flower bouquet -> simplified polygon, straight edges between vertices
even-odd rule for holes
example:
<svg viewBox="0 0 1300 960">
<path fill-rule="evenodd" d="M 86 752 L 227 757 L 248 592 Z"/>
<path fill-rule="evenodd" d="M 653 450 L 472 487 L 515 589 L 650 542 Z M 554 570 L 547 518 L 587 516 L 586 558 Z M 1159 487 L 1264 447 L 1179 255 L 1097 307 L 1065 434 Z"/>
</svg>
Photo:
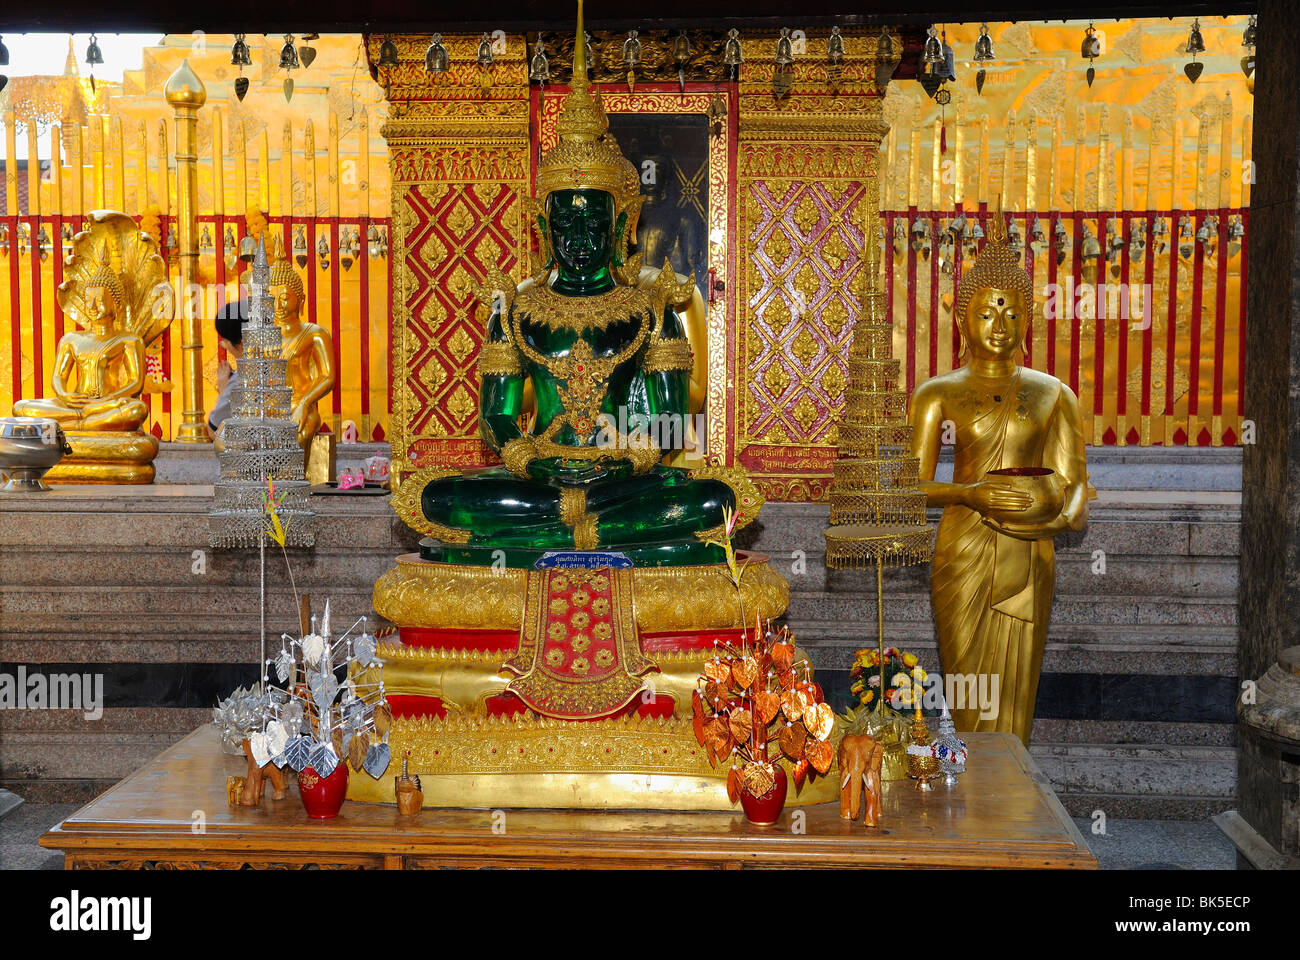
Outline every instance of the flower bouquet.
<svg viewBox="0 0 1300 960">
<path fill-rule="evenodd" d="M 881 678 L 885 677 L 888 681 L 883 694 L 883 702 L 898 710 L 913 708 L 924 695 L 924 683 L 928 678 L 928 673 L 920 667 L 918 658 L 915 654 L 888 647 L 883 651 L 884 667 L 880 667 L 881 655 L 879 651 L 867 648 L 857 650 L 850 672 L 853 680 L 850 690 L 861 706 L 874 709 L 880 696 Z"/>
<path fill-rule="evenodd" d="M 730 761 L 726 790 L 733 804 L 739 799 L 753 822 L 773 823 L 785 801 L 785 774 L 779 760 L 782 753 L 789 759 L 797 793 L 808 779 L 827 772 L 834 762 L 834 749 L 830 739 L 837 723 L 819 685 L 810 680 L 807 660 L 796 660 L 795 642 L 787 628 L 775 631 L 757 621 L 755 634 L 738 648 L 730 645 L 719 646 L 713 658 L 705 663 L 692 698 L 694 732 L 713 766 Z"/>
</svg>

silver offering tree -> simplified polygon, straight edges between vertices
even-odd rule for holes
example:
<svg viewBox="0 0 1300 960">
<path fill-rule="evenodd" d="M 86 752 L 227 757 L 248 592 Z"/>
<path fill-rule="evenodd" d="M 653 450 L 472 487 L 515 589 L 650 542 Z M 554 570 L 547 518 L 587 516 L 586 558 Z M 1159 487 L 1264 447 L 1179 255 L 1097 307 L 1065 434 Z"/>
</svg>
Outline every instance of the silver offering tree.
<svg viewBox="0 0 1300 960">
<path fill-rule="evenodd" d="M 283 530 L 284 546 L 311 546 L 314 542 L 314 516 L 307 503 L 311 488 L 304 475 L 304 458 L 297 439 L 297 426 L 291 418 L 292 391 L 286 380 L 281 331 L 274 321 L 274 307 L 269 288 L 270 273 L 264 242 L 259 242 L 249 284 L 249 315 L 242 327 L 243 354 L 238 367 L 239 380 L 231 391 L 232 414 L 222 425 L 221 477 L 214 485 L 214 504 L 210 514 L 209 534 L 212 547 L 264 546 L 269 505 L 274 506 Z"/>
<path fill-rule="evenodd" d="M 331 775 L 341 761 L 377 779 L 388 769 L 391 753 L 387 740 L 392 716 L 381 683 L 358 683 L 351 677 L 356 670 L 376 664 L 377 639 L 367 631 L 364 617 L 336 639 L 332 636 L 328 601 L 319 628 L 313 616 L 311 632 L 298 639 L 284 634 L 281 653 L 265 662 L 283 687 L 267 685 L 263 731 L 249 735 L 251 756 L 260 767 L 270 762 L 281 768 L 286 765 L 298 772 L 310 766 L 323 778 Z"/>
</svg>

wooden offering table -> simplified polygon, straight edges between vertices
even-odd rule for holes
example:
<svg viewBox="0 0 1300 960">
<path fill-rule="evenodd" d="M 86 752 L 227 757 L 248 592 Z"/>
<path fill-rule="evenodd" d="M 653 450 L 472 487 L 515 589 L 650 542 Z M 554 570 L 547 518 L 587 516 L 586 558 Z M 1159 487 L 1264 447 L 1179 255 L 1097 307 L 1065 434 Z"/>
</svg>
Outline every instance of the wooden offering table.
<svg viewBox="0 0 1300 960">
<path fill-rule="evenodd" d="M 64 851 L 69 869 L 302 867 L 414 869 L 483 867 L 638 868 L 847 867 L 1096 868 L 1096 859 L 1019 741 L 1009 734 L 969 734 L 970 769 L 952 789 L 937 783 L 933 792 L 919 792 L 911 780 L 885 784 L 882 830 L 840 820 L 837 803 L 787 808 L 776 826 L 749 825 L 742 813 L 698 813 L 429 809 L 414 817 L 399 817 L 395 806 L 347 802 L 335 820 L 309 821 L 294 786 L 282 802 L 267 798 L 255 809 L 227 805 L 225 777 L 244 773 L 245 760 L 221 753 L 215 726 L 202 727 L 43 836 L 40 845 Z"/>
</svg>

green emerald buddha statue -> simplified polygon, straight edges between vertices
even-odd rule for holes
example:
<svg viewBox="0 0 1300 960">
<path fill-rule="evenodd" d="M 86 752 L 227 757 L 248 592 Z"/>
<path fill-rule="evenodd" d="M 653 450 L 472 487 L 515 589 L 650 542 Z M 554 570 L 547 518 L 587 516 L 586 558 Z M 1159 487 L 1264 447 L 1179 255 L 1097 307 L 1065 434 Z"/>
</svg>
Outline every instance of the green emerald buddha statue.
<svg viewBox="0 0 1300 960">
<path fill-rule="evenodd" d="M 631 248 L 642 201 L 638 176 L 612 136 L 598 93 L 589 86 L 579 0 L 573 78 L 558 124 L 558 141 L 538 165 L 536 198 L 527 202 L 539 248 L 530 277 L 518 285 L 495 268 L 480 290 L 485 339 L 478 358 L 480 434 L 504 465 L 467 471 L 428 467 L 401 479 L 392 502 L 404 522 L 425 535 L 419 554 L 403 554 L 374 584 L 374 609 L 399 632 L 353 680 L 379 683 L 398 703 L 387 743 L 425 783 L 424 806 L 633 809 L 731 809 L 724 768 L 713 769 L 694 732 L 694 699 L 720 637 L 739 644 L 756 622 L 781 616 L 789 603 L 789 585 L 762 554 L 743 554 L 743 567 L 723 545 L 739 526 L 756 518 L 764 500 L 743 470 L 708 466 L 688 470 L 662 463 L 690 434 L 694 278 L 642 267 Z M 348 784 L 352 800 L 391 802 L 392 786 L 358 776 Z M 833 773 L 803 791 L 799 802 L 822 802 L 839 789 Z"/>
<path fill-rule="evenodd" d="M 692 352 L 678 308 L 690 302 L 695 277 L 682 283 L 667 263 L 659 273 L 640 269 L 640 255 L 629 254 L 641 205 L 639 176 L 612 136 L 599 95 L 589 89 L 583 44 L 577 44 L 572 85 L 558 123 L 559 142 L 540 161 L 531 216 L 541 249 L 537 274 L 520 286 L 495 269 L 479 294 L 489 313 L 479 364 L 481 436 L 505 465 L 480 471 L 423 470 L 406 482 L 420 488 L 419 512 L 434 540 L 421 545 L 424 559 L 489 564 L 505 550 L 509 567 L 529 566 L 547 550 L 621 551 L 637 566 L 714 563 L 723 559 L 719 546 L 725 511 L 738 510 L 741 526 L 755 517 L 763 499 L 742 472 L 711 468 L 689 471 L 659 463 L 688 430 Z M 525 388 L 530 380 L 535 401 L 534 426 L 526 427 Z M 413 513 L 416 504 L 408 491 L 406 509 Z"/>
</svg>

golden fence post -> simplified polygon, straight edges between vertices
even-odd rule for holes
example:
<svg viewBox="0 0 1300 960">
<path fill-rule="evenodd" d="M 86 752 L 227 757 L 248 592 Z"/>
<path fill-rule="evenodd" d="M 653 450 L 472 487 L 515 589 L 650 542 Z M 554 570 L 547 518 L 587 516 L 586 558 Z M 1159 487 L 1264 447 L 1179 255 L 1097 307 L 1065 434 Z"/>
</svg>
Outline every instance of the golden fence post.
<svg viewBox="0 0 1300 960">
<path fill-rule="evenodd" d="M 960 213 L 964 208 L 966 167 L 965 160 L 965 138 L 962 118 L 955 110 L 954 137 L 955 144 L 953 208 Z"/>
<path fill-rule="evenodd" d="M 891 174 L 888 181 L 889 185 L 889 191 L 888 206 L 892 208 L 897 205 L 897 193 L 894 187 L 895 181 L 891 173 L 896 170 L 898 136 L 897 132 L 898 124 L 892 125 L 887 136 L 887 163 L 886 168 Z"/>
<path fill-rule="evenodd" d="M 1240 177 L 1241 185 L 1241 191 L 1239 206 L 1244 209 L 1249 207 L 1252 181 L 1252 177 L 1245 175 L 1252 165 L 1252 153 L 1253 119 L 1251 114 L 1245 114 L 1243 121 L 1241 144 L 1241 166 L 1243 176 Z"/>
<path fill-rule="evenodd" d="M 1087 127 L 1087 115 L 1085 107 L 1079 106 L 1076 111 L 1073 150 L 1073 187 L 1072 206 L 1077 215 L 1073 219 L 1075 233 L 1071 240 L 1073 246 L 1070 261 L 1069 272 L 1072 278 L 1076 259 L 1082 264 L 1081 243 L 1084 225 L 1080 212 L 1088 210 L 1084 194 Z M 1079 386 L 1078 395 L 1083 425 L 1085 443 L 1092 443 L 1094 439 L 1091 396 L 1086 394 L 1087 381 L 1083 378 L 1083 336 L 1080 328 L 1078 358 L 1070 357 L 1070 369 L 1066 381 L 1073 374 Z M 1083 326 L 1077 307 L 1073 310 L 1069 336 L 1073 339 L 1074 325 Z M 1082 281 L 1082 275 L 1076 279 Z"/>
<path fill-rule="evenodd" d="M 305 122 L 304 134 L 305 196 L 306 216 L 313 220 L 318 216 L 317 201 L 317 181 L 314 124 L 309 117 Z M 315 228 L 313 223 L 313 233 L 309 240 L 312 245 L 315 241 Z M 313 245 L 309 252 L 314 256 L 315 250 Z"/>
<path fill-rule="evenodd" d="M 110 126 L 110 154 L 115 167 L 114 192 L 114 209 L 126 213 L 126 170 L 123 132 L 121 118 L 116 116 L 111 119 Z"/>
<path fill-rule="evenodd" d="M 907 204 L 909 208 L 919 206 L 919 189 L 921 138 L 921 133 L 919 125 L 914 125 L 909 133 L 908 165 Z M 908 224 L 909 230 L 912 224 Z"/>
<path fill-rule="evenodd" d="M 360 239 L 362 246 L 360 257 L 369 258 L 369 235 L 371 211 L 369 118 L 367 109 L 362 106 L 358 130 L 358 161 L 359 169 L 358 188 L 361 193 L 361 214 L 367 226 Z M 371 414 L 361 414 L 360 438 L 363 443 L 371 440 Z M 369 316 L 360 317 L 359 331 L 364 339 L 370 336 Z M 371 369 L 365 369 L 363 382 L 372 390 L 376 380 Z M 374 353 L 367 342 L 367 359 L 373 359 Z M 363 409 L 369 410 L 371 398 L 366 395 Z M 372 275 L 368 270 L 366 274 L 368 284 Z M 369 304 L 369 291 L 367 289 L 365 303 Z M 874 242 L 874 227 L 869 241 Z"/>
<path fill-rule="evenodd" d="M 31 299 L 28 303 L 30 322 L 25 325 L 23 340 L 31 339 L 30 355 L 35 357 L 35 345 L 39 335 L 41 341 L 48 341 L 43 316 L 48 300 L 43 291 L 45 272 L 39 269 L 41 255 L 40 233 L 42 212 L 40 189 L 40 168 L 37 124 L 30 120 L 25 124 L 27 135 L 27 182 L 28 186 L 27 213 L 30 218 L 30 242 L 29 255 L 36 266 L 31 275 L 30 288 Z M 34 365 L 34 380 L 41 384 L 48 382 L 47 374 L 53 371 L 53 350 L 43 350 L 39 368 Z"/>
<path fill-rule="evenodd" d="M 980 134 L 976 204 L 988 203 L 990 199 L 989 191 L 990 169 L 990 156 L 989 135 L 990 119 L 986 113 L 980 120 Z"/>
<path fill-rule="evenodd" d="M 170 152 L 166 120 L 159 120 L 158 183 L 158 193 L 160 212 L 164 219 L 170 216 L 171 204 L 170 169 Z"/>
<path fill-rule="evenodd" d="M 1195 172 L 1195 209 L 1204 210 L 1211 199 L 1209 183 L 1209 140 L 1211 128 L 1206 115 L 1202 114 L 1197 118 L 1197 158 Z M 1197 411 L 1194 419 L 1189 410 L 1187 432 L 1187 446 L 1197 446 L 1201 426 L 1205 419 L 1202 408 L 1203 397 L 1200 388 L 1200 368 L 1204 366 L 1198 363 L 1198 376 L 1195 382 L 1191 381 L 1189 368 L 1189 396 L 1194 391 L 1197 397 Z M 1201 311 L 1189 314 L 1189 322 L 1197 333 L 1197 340 L 1204 350 L 1204 299 Z M 1199 240 L 1194 240 L 1193 263 L 1198 249 L 1204 251 Z M 1192 225 L 1194 231 L 1199 231 L 1199 225 L 1194 218 Z M 1202 294 L 1204 290 L 1204 270 L 1202 276 Z"/>
<path fill-rule="evenodd" d="M 16 216 L 18 212 L 17 205 L 17 174 L 15 120 L 14 112 L 11 108 L 0 117 L 4 126 L 4 189 L 7 214 Z M 0 378 L 0 400 L 4 402 L 0 409 L 8 411 L 12 402 L 22 399 L 21 380 L 21 353 L 18 343 L 13 343 L 6 347 L 11 361 L 18 369 L 18 391 L 13 390 L 13 375 Z M 3 289 L 4 302 L 9 303 L 17 295 L 10 287 L 10 269 L 0 270 L 0 283 Z M 9 248 L 8 255 L 12 257 L 17 256 L 18 234 L 8 237 Z M 5 336 L 9 336 L 9 324 L 5 324 Z"/>
<path fill-rule="evenodd" d="M 17 188 L 16 135 L 16 121 L 14 112 L 11 108 L 4 116 L 6 149 L 5 184 L 7 211 L 11 216 L 16 216 L 18 212 Z M 10 242 L 15 245 L 11 249 L 16 249 L 17 237 L 11 237 Z"/>
<path fill-rule="evenodd" d="M 281 143 L 280 170 L 280 197 L 279 201 L 280 213 L 288 222 L 293 216 L 293 191 L 292 160 L 293 155 L 292 138 L 292 130 L 290 121 L 286 120 L 283 125 Z M 290 244 L 286 242 L 286 254 L 291 253 Z M 291 231 L 285 231 L 291 235 Z"/>
<path fill-rule="evenodd" d="M 937 118 L 933 121 L 932 136 L 931 192 L 930 210 L 937 211 L 942 210 L 942 160 L 941 151 L 943 136 L 943 129 L 941 120 Z"/>
<path fill-rule="evenodd" d="M 74 234 L 82 231 L 85 215 L 85 181 L 84 177 L 85 153 L 85 127 L 79 124 L 74 127 L 72 140 L 73 154 L 70 158 L 70 165 L 74 175 L 72 201 L 74 205 L 74 214 L 77 220 Z"/>
<path fill-rule="evenodd" d="M 1093 329 L 1101 331 L 1104 353 L 1099 370 L 1094 336 L 1092 365 L 1094 373 L 1092 388 L 1093 394 L 1086 407 L 1094 411 L 1096 396 L 1101 395 L 1102 409 L 1099 419 L 1094 415 L 1092 434 L 1094 443 L 1104 439 L 1107 425 L 1111 422 L 1112 412 L 1109 408 L 1114 399 L 1107 396 L 1106 383 L 1108 366 L 1104 357 L 1113 355 L 1113 350 L 1105 349 L 1105 345 L 1111 343 L 1105 332 L 1106 322 L 1104 300 L 1108 269 L 1108 260 L 1106 248 L 1107 238 L 1102 229 L 1102 213 L 1114 205 L 1114 196 L 1110 190 L 1110 172 L 1112 168 L 1112 139 L 1110 131 L 1110 104 L 1103 104 L 1100 111 L 1098 137 L 1096 221 L 1096 238 L 1102 249 L 1101 261 L 1096 268 L 1092 314 Z"/>
<path fill-rule="evenodd" d="M 331 224 L 332 271 L 331 284 L 337 278 L 341 281 L 339 273 L 341 268 L 339 250 L 342 238 L 342 228 L 334 228 L 340 214 L 340 194 L 339 135 L 337 114 L 331 110 L 328 116 L 328 164 L 327 173 L 329 212 Z M 343 416 L 343 383 L 347 382 L 340 365 L 335 371 L 335 387 L 329 395 L 333 404 L 332 431 L 336 436 L 341 436 Z M 337 341 L 340 335 L 339 322 L 340 305 L 332 295 L 330 301 L 330 322 L 328 326 L 341 362 L 342 358 Z"/>
<path fill-rule="evenodd" d="M 1009 215 L 1014 215 L 1014 206 L 1012 194 L 1014 163 L 1015 129 L 1017 118 L 1017 111 L 1013 108 L 1007 111 L 1003 131 L 1002 162 L 1002 172 L 998 191 L 1001 198 L 1001 205 L 1005 213 Z"/>
<path fill-rule="evenodd" d="M 137 208 L 139 212 L 143 212 L 149 205 L 150 190 L 149 183 L 148 141 L 147 126 L 143 119 L 138 122 L 137 131 L 136 184 Z"/>
<path fill-rule="evenodd" d="M 95 209 L 103 209 L 105 205 L 105 167 L 106 133 L 104 127 L 105 118 L 96 116 L 89 119 L 89 146 L 91 154 L 92 192 L 92 201 Z"/>
<path fill-rule="evenodd" d="M 1026 136 L 1025 154 L 1026 158 L 1026 169 L 1024 185 L 1024 198 L 1027 226 L 1030 213 L 1036 211 L 1038 202 L 1037 191 L 1038 143 L 1038 114 L 1036 109 L 1031 109 L 1025 122 Z"/>
<path fill-rule="evenodd" d="M 1174 214 L 1183 208 L 1183 153 L 1184 131 L 1182 116 L 1175 118 L 1171 133 L 1171 173 L 1169 210 Z M 1175 409 L 1165 408 L 1164 445 L 1172 445 L 1175 429 L 1175 416 L 1179 398 L 1175 396 L 1173 405 Z M 1174 327 L 1176 345 L 1179 307 L 1183 298 L 1174 296 L 1174 313 L 1166 321 Z M 1178 243 L 1179 216 L 1171 215 L 1169 241 L 1172 245 Z M 1167 377 L 1174 379 L 1176 392 L 1176 378 L 1177 356 L 1167 357 Z M 1171 267 L 1168 282 L 1175 282 Z"/>
<path fill-rule="evenodd" d="M 1061 207 L 1059 196 L 1061 189 L 1061 179 L 1057 176 L 1061 161 L 1061 116 L 1059 112 L 1052 122 L 1052 144 L 1049 148 L 1048 163 L 1048 209 L 1057 209 Z"/>
<path fill-rule="evenodd" d="M 197 115 L 206 100 L 206 90 L 185 59 L 165 85 L 165 97 L 175 111 L 178 221 L 178 255 L 182 293 L 181 302 L 183 366 L 182 395 L 182 422 L 174 437 L 177 442 L 208 443 L 203 407 L 202 356 L 202 328 L 194 298 L 190 296 L 191 285 L 197 281 L 198 259 L 196 224 L 197 177 Z"/>
<path fill-rule="evenodd" d="M 64 209 L 62 190 L 63 179 L 62 174 L 62 159 L 63 153 L 61 140 L 62 128 L 57 125 L 51 125 L 49 129 L 51 153 L 51 212 L 53 216 L 62 218 Z M 61 236 L 55 231 L 52 237 L 52 255 L 62 257 L 62 243 Z"/>
<path fill-rule="evenodd" d="M 25 124 L 27 132 L 27 145 L 28 215 L 34 218 L 40 217 L 42 210 L 40 194 L 40 171 L 37 126 L 35 122 L 29 122 Z M 37 250 L 36 239 L 36 228 L 34 224 L 32 237 L 33 245 L 33 250 Z"/>
<path fill-rule="evenodd" d="M 231 134 L 231 146 L 234 151 L 236 192 L 236 216 L 245 216 L 247 222 L 247 214 L 250 204 L 248 197 L 247 150 L 247 129 L 244 121 L 241 117 L 237 126 L 232 127 Z M 238 137 L 234 134 L 238 129 Z"/>
<path fill-rule="evenodd" d="M 1098 139 L 1097 186 L 1097 197 L 1096 210 L 1099 214 L 1105 209 L 1110 195 L 1108 190 L 1111 137 L 1109 129 L 1109 104 L 1103 104 L 1100 113 Z M 1099 236 L 1099 241 L 1104 239 Z"/>
<path fill-rule="evenodd" d="M 1220 210 L 1230 205 L 1230 182 L 1228 178 L 1232 164 L 1232 104 L 1230 93 L 1226 93 L 1221 121 L 1219 172 L 1217 182 L 1215 206 Z M 1216 226 L 1218 237 L 1216 248 L 1216 258 L 1228 258 L 1226 241 L 1227 229 L 1226 217 L 1219 217 Z M 1213 446 L 1222 446 L 1223 422 L 1222 412 L 1214 414 L 1212 409 L 1211 442 Z M 1222 354 L 1226 366 L 1228 354 L 1225 341 Z M 1216 297 L 1220 274 L 1216 270 Z M 1225 262 L 1223 277 L 1226 286 L 1227 273 Z M 1225 322 L 1224 339 L 1228 335 Z"/>
<path fill-rule="evenodd" d="M 269 216 L 271 208 L 270 203 L 269 148 L 269 139 L 267 130 L 264 126 L 258 136 L 258 156 L 257 161 L 258 183 L 258 209 Z"/>
<path fill-rule="evenodd" d="M 1076 118 L 1073 151 L 1074 170 L 1073 187 L 1073 208 L 1076 212 L 1087 210 L 1087 205 L 1083 196 L 1084 191 L 1085 157 L 1083 153 L 1086 141 L 1087 119 L 1085 107 L 1079 106 L 1076 111 Z"/>
<path fill-rule="evenodd" d="M 1148 245 L 1145 256 L 1155 258 L 1155 247 L 1153 242 L 1156 217 L 1152 213 L 1156 208 L 1157 200 L 1155 190 L 1158 166 L 1157 161 L 1157 147 L 1159 140 L 1158 124 L 1153 120 L 1148 143 L 1146 171 L 1147 175 L 1145 202 L 1147 214 Z M 1152 445 L 1151 430 L 1152 418 L 1149 412 L 1140 415 L 1140 445 L 1147 446 Z M 1154 298 L 1156 264 L 1151 262 L 1153 283 L 1150 291 L 1144 291 L 1144 298 L 1150 298 L 1151 302 L 1144 301 L 1144 307 L 1149 313 L 1150 323 L 1154 324 L 1155 309 Z M 1144 337 L 1150 335 L 1153 342 L 1151 369 L 1148 374 L 1153 392 L 1155 383 L 1155 330 L 1144 331 Z"/>
<path fill-rule="evenodd" d="M 1126 108 L 1123 114 L 1117 162 L 1119 208 L 1121 212 L 1132 211 L 1133 185 L 1132 143 L 1134 132 L 1134 116 L 1131 108 Z M 1131 401 L 1128 385 L 1129 368 L 1117 373 L 1116 395 L 1125 399 L 1125 413 L 1121 416 L 1116 410 L 1116 445 L 1126 447 Z M 1130 305 L 1118 319 L 1117 340 L 1122 338 L 1128 341 L 1126 355 L 1128 366 L 1132 366 L 1133 358 L 1141 356 L 1140 347 L 1134 349 Z M 1125 272 L 1120 278 L 1123 291 L 1131 290 L 1129 273 Z M 1117 235 L 1119 239 L 1127 243 L 1123 228 L 1126 222 L 1121 220 Z M 1119 303 L 1131 303 L 1131 299 L 1125 301 L 1126 293 L 1120 298 Z M 1121 254 L 1118 259 L 1121 266 L 1123 262 Z M 1130 259 L 1129 270 L 1133 266 Z"/>
</svg>

